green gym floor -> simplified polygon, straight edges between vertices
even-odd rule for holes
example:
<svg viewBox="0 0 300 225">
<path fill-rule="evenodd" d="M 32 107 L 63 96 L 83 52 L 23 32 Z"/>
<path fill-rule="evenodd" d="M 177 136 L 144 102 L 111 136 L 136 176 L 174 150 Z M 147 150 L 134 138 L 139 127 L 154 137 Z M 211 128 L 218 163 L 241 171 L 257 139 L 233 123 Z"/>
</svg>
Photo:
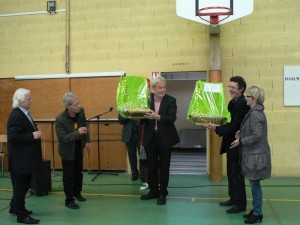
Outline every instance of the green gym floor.
<svg viewBox="0 0 300 225">
<path fill-rule="evenodd" d="M 217 202 L 227 200 L 227 182 L 225 176 L 223 182 L 219 183 L 213 183 L 209 181 L 208 176 L 190 175 L 170 175 L 169 192 L 166 205 L 160 206 L 156 205 L 156 200 L 140 201 L 140 195 L 148 191 L 139 191 L 140 181 L 136 181 L 132 182 L 129 175 L 125 173 L 120 173 L 116 176 L 107 173 L 101 174 L 93 181 L 92 180 L 96 175 L 84 172 L 83 196 L 87 198 L 87 202 L 78 202 L 80 209 L 74 210 L 68 208 L 64 206 L 64 194 L 63 192 L 61 172 L 57 171 L 52 172 L 52 192 L 45 196 L 36 196 L 28 193 L 26 201 L 26 208 L 33 211 L 32 217 L 36 218 L 41 220 L 40 224 L 49 225 L 64 225 L 68 224 L 77 225 L 139 225 L 231 225 L 244 224 L 242 217 L 243 213 L 235 214 L 227 214 L 225 211 L 228 207 L 220 207 Z M 300 178 L 279 178 L 275 177 L 262 182 L 264 196 L 263 207 L 264 218 L 261 224 L 268 225 L 298 225 L 300 216 Z M 0 177 L 0 224 L 5 225 L 16 224 L 16 216 L 9 214 L 9 203 L 11 196 L 11 181 L 6 172 L 5 177 Z M 248 202 L 247 213 L 251 208 L 251 194 L 248 180 L 247 185 Z"/>
</svg>

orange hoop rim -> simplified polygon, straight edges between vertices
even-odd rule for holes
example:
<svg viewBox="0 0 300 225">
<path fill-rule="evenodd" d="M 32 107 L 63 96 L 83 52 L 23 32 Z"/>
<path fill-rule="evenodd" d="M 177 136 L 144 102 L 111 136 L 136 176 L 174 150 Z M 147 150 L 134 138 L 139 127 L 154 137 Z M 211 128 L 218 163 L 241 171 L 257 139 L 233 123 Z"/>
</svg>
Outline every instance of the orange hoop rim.
<svg viewBox="0 0 300 225">
<path fill-rule="evenodd" d="M 211 6 L 213 7 L 208 7 L 202 8 L 197 11 L 199 18 L 209 23 L 213 24 L 217 24 L 222 21 L 228 18 L 231 14 L 232 10 L 230 8 L 221 6 Z M 210 16 L 210 18 L 216 18 L 217 20 L 217 22 L 213 23 L 211 23 L 212 20 L 210 21 L 204 18 L 201 18 L 204 16 Z M 214 9 L 218 10 L 219 9 L 226 10 L 223 12 L 204 12 L 202 11 L 208 10 L 212 10 Z M 220 20 L 219 21 L 219 16 L 226 16 Z"/>
</svg>

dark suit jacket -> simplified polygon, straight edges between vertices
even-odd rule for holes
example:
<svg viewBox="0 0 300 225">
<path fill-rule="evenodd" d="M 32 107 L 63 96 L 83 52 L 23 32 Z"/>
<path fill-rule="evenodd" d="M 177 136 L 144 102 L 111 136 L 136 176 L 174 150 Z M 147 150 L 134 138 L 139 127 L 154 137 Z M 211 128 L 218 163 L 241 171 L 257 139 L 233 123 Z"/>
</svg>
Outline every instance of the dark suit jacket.
<svg viewBox="0 0 300 225">
<path fill-rule="evenodd" d="M 222 126 L 216 127 L 216 132 L 219 136 L 223 136 L 220 152 L 220 154 L 226 153 L 228 149 L 229 150 L 231 144 L 235 139 L 235 133 L 239 130 L 243 119 L 250 108 L 246 103 L 245 96 L 241 95 L 236 101 L 232 99 L 228 104 L 228 111 L 229 111 L 231 115 L 231 119 L 230 123 L 228 123 Z M 237 149 L 232 149 L 235 150 Z"/>
<path fill-rule="evenodd" d="M 78 130 L 74 130 L 74 122 L 69 116 L 67 112 L 67 110 L 65 110 L 57 116 L 55 123 L 55 127 L 57 136 L 59 142 L 58 146 L 58 150 L 60 155 L 64 160 L 73 161 L 75 160 L 75 140 L 80 137 L 81 143 L 81 148 L 82 154 L 86 143 L 90 141 L 89 137 L 89 133 L 86 135 L 80 135 L 79 131 Z M 82 107 L 77 117 L 78 128 L 81 127 L 87 127 L 86 119 L 84 110 Z"/>
<path fill-rule="evenodd" d="M 129 143 L 133 132 L 135 130 L 133 129 L 137 129 L 137 133 L 139 132 L 137 127 L 135 128 L 136 125 L 136 122 L 134 120 L 125 118 L 120 115 L 118 117 L 119 122 L 123 125 L 122 134 L 122 141 L 126 143 Z"/>
<path fill-rule="evenodd" d="M 166 148 L 170 148 L 172 147 L 179 142 L 179 138 L 176 127 L 175 128 L 174 122 L 176 121 L 177 117 L 176 118 L 177 108 L 176 99 L 173 97 L 166 94 L 162 99 L 160 106 L 159 113 L 158 113 L 161 117 L 160 121 L 157 121 L 158 130 L 158 134 L 163 144 Z M 154 134 L 155 128 L 155 120 L 150 120 L 146 119 L 142 121 L 145 123 L 144 134 L 144 146 L 146 147 L 149 145 Z M 150 97 L 151 97 L 150 109 L 155 110 L 154 103 L 154 94 L 152 93 Z"/>
<path fill-rule="evenodd" d="M 39 139 L 34 140 L 33 133 L 35 130 L 32 124 L 28 118 L 21 109 L 15 107 L 10 114 L 7 123 L 7 137 L 8 141 L 9 163 L 9 169 L 14 173 L 27 174 L 31 174 L 35 172 L 39 169 L 42 164 L 41 140 Z"/>
</svg>

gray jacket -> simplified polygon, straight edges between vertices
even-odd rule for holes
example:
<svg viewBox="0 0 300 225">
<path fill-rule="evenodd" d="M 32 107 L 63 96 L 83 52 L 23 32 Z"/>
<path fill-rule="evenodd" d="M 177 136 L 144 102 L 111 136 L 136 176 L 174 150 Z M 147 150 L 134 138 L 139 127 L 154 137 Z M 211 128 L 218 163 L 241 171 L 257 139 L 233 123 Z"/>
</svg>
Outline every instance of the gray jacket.
<svg viewBox="0 0 300 225">
<path fill-rule="evenodd" d="M 57 116 L 55 123 L 55 127 L 57 136 L 59 142 L 58 146 L 58 150 L 60 155 L 64 160 L 73 161 L 75 160 L 75 140 L 80 137 L 81 143 L 81 148 L 82 154 L 86 143 L 89 142 L 89 135 L 80 135 L 79 131 L 74 129 L 74 122 L 69 116 L 66 110 L 65 110 Z M 78 127 L 87 127 L 85 114 L 83 108 L 81 108 L 80 112 L 79 112 L 77 121 L 78 125 Z"/>
<path fill-rule="evenodd" d="M 256 104 L 258 105 L 253 106 L 245 116 L 242 122 L 240 130 L 241 140 L 240 138 L 241 162 L 241 166 L 243 175 L 250 180 L 257 180 L 266 179 L 271 176 L 271 160 L 270 149 L 267 137 L 267 120 L 264 111 L 264 106 Z"/>
</svg>

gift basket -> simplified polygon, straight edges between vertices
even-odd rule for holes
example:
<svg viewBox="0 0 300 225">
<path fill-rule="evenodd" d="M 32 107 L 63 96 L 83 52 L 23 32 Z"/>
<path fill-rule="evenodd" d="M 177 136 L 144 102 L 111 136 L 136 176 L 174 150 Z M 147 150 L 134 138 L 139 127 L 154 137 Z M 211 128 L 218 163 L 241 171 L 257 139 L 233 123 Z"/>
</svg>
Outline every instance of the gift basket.
<svg viewBox="0 0 300 225">
<path fill-rule="evenodd" d="M 202 81 L 197 81 L 192 98 L 190 104 L 187 116 L 187 119 L 193 122 L 197 125 L 211 124 L 218 125 L 222 125 L 226 123 L 230 122 L 230 114 L 227 109 L 224 96 L 223 85 L 222 83 L 209 83 Z"/>
<path fill-rule="evenodd" d="M 123 117 L 133 119 L 143 119 L 145 113 L 150 111 L 148 98 L 149 94 L 149 90 L 146 77 L 130 76 L 123 76 L 120 80 L 119 85 L 118 83 L 116 102 L 118 111 Z"/>
</svg>

